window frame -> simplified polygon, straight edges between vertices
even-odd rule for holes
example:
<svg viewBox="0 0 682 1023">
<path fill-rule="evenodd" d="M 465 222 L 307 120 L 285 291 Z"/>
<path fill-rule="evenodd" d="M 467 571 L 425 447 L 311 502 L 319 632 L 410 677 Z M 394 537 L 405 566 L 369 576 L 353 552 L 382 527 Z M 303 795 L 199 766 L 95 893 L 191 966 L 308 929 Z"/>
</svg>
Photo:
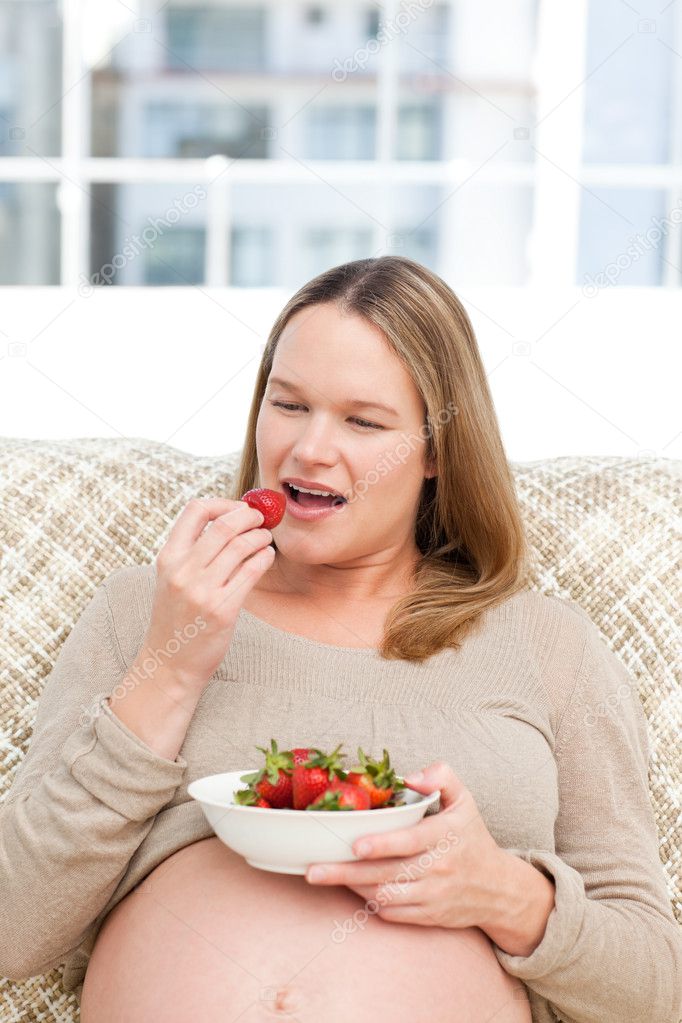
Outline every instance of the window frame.
<svg viewBox="0 0 682 1023">
<path fill-rule="evenodd" d="M 538 41 L 536 53 L 536 124 L 517 128 L 528 132 L 536 155 L 533 162 L 506 161 L 482 166 L 469 159 L 406 161 L 394 157 L 399 89 L 398 47 L 384 44 L 377 52 L 377 140 L 375 161 L 269 159 L 230 159 L 220 156 L 164 159 L 90 156 L 90 125 L 91 79 L 82 48 L 84 0 L 62 0 L 63 23 L 62 46 L 61 157 L 0 157 L 0 182 L 56 182 L 61 223 L 60 284 L 74 288 L 89 277 L 90 186 L 97 183 L 128 184 L 150 182 L 203 184 L 208 193 L 204 257 L 204 283 L 211 286 L 230 286 L 231 186 L 257 182 L 264 186 L 286 182 L 305 184 L 316 174 L 338 189 L 357 182 L 378 184 L 439 184 L 452 191 L 474 176 L 489 183 L 530 185 L 533 190 L 532 232 L 529 246 L 530 286 L 576 286 L 581 190 L 607 186 L 658 187 L 665 191 L 669 209 L 682 202 L 682 135 L 672 129 L 682 116 L 682 61 L 674 63 L 674 88 L 671 106 L 671 163 L 657 165 L 583 164 L 584 93 L 587 20 L 589 0 L 578 0 L 561 8 L 544 0 L 538 2 Z M 677 225 L 667 234 L 662 249 L 664 286 L 682 285 L 682 226 Z M 373 224 L 373 250 L 390 251 L 392 231 Z M 379 26 L 393 22 L 400 8 L 399 0 L 384 0 Z M 676 49 L 682 54 L 682 14 L 675 14 Z M 455 15 L 455 0 L 445 0 L 450 16 Z M 391 224 L 391 204 L 388 198 L 385 223 Z M 447 278 L 448 266 L 438 269 Z"/>
</svg>

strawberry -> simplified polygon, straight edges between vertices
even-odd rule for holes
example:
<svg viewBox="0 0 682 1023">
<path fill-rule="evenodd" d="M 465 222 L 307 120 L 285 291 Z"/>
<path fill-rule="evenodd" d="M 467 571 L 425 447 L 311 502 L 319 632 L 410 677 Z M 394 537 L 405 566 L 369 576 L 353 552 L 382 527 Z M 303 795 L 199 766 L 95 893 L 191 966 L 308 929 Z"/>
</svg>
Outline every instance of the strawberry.
<svg viewBox="0 0 682 1023">
<path fill-rule="evenodd" d="M 295 766 L 306 762 L 317 751 L 313 748 L 309 748 L 295 748 L 290 751 L 293 759 L 293 765 Z"/>
<path fill-rule="evenodd" d="M 407 787 L 396 775 L 390 764 L 388 751 L 384 748 L 382 761 L 378 761 L 366 756 L 359 746 L 358 751 L 360 766 L 348 772 L 347 782 L 365 790 L 369 795 L 372 809 L 386 805 L 396 792 Z"/>
<path fill-rule="evenodd" d="M 276 740 L 271 739 L 271 751 L 259 746 L 255 747 L 265 754 L 265 766 L 258 771 L 240 776 L 240 780 L 246 783 L 265 799 L 275 808 L 291 808 L 293 804 L 293 792 L 292 783 L 293 759 L 291 753 L 287 751 L 278 752 Z"/>
<path fill-rule="evenodd" d="M 405 805 L 405 800 L 402 792 L 398 792 L 393 795 L 388 801 L 384 803 L 382 808 L 396 806 Z"/>
<path fill-rule="evenodd" d="M 263 808 L 271 808 L 271 804 L 254 790 L 249 788 L 234 792 L 234 802 L 238 805 L 251 806 L 255 806 Z"/>
<path fill-rule="evenodd" d="M 308 751 L 310 755 L 308 759 L 294 766 L 292 778 L 293 786 L 293 809 L 303 810 L 323 792 L 327 789 L 335 776 L 345 778 L 345 773 L 340 763 L 340 757 L 346 754 L 339 754 L 342 743 L 331 754 L 327 755 L 315 747 Z"/>
<path fill-rule="evenodd" d="M 307 806 L 306 810 L 371 810 L 370 794 L 361 787 L 339 779 L 335 777 L 326 790 L 312 803 Z"/>
<path fill-rule="evenodd" d="M 244 493 L 240 499 L 245 502 L 251 507 L 261 511 L 264 517 L 262 528 L 271 529 L 278 525 L 282 520 L 286 506 L 286 497 L 283 493 L 266 488 L 255 488 Z"/>
</svg>

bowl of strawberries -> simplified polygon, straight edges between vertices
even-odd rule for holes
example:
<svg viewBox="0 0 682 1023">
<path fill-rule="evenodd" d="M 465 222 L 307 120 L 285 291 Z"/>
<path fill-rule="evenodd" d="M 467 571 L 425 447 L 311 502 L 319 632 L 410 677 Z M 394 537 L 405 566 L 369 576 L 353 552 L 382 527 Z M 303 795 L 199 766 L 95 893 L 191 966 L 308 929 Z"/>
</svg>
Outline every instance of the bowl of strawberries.
<svg viewBox="0 0 682 1023">
<path fill-rule="evenodd" d="M 382 760 L 374 759 L 358 747 L 358 762 L 347 770 L 343 765 L 342 743 L 329 754 L 317 747 L 299 747 L 280 751 L 272 738 L 270 748 L 255 747 L 264 754 L 263 763 L 255 770 L 220 773 L 195 780 L 187 787 L 188 794 L 198 802 L 217 837 L 254 867 L 268 871 L 304 875 L 311 863 L 356 861 L 352 846 L 359 837 L 410 826 L 418 822 L 439 798 L 439 789 L 427 795 L 409 789 L 391 767 L 389 753 L 384 748 Z"/>
</svg>

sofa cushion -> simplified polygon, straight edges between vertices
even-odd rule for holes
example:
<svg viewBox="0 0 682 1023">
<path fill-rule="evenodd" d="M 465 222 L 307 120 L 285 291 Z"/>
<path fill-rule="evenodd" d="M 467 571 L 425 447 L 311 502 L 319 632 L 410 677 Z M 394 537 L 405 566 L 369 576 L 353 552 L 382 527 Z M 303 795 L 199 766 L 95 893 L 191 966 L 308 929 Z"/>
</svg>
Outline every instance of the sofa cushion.
<svg viewBox="0 0 682 1023">
<path fill-rule="evenodd" d="M 27 750 L 40 693 L 61 646 L 97 587 L 116 567 L 153 562 L 177 515 L 192 497 L 227 497 L 240 453 L 216 457 L 198 457 L 146 439 L 88 439 L 44 441 L 0 438 L 0 589 L 6 626 L 0 640 L 0 721 L 3 737 L 0 800 L 4 799 L 16 769 Z M 681 924 L 679 793 L 682 780 L 678 738 L 680 722 L 675 715 L 676 634 L 680 621 L 678 508 L 681 462 L 663 459 L 608 457 L 565 457 L 511 465 L 534 558 L 532 585 L 538 591 L 575 601 L 585 610 L 638 683 L 651 740 L 650 791 L 660 838 L 660 854 L 674 911 Z M 60 989 L 61 968 L 23 983 L 0 982 L 4 1018 L 30 1023 L 57 1020 L 67 1023 L 78 1019 L 77 1000 Z"/>
</svg>

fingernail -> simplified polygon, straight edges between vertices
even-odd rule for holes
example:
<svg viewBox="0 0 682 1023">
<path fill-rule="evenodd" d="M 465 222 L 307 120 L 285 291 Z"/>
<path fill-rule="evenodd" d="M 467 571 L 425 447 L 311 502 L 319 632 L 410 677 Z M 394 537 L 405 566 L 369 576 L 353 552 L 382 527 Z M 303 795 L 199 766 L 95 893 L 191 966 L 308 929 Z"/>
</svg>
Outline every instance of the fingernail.
<svg viewBox="0 0 682 1023">
<path fill-rule="evenodd" d="M 362 841 L 356 845 L 355 849 L 356 855 L 362 856 L 368 854 L 371 850 L 371 844 L 366 841 Z"/>
<path fill-rule="evenodd" d="M 415 772 L 415 773 L 404 776 L 404 781 L 408 784 L 418 784 L 423 780 L 424 776 L 423 772 Z"/>
<path fill-rule="evenodd" d="M 325 868 L 321 867 L 313 867 L 309 872 L 308 876 L 310 881 L 314 882 L 323 880 L 327 875 Z"/>
</svg>

